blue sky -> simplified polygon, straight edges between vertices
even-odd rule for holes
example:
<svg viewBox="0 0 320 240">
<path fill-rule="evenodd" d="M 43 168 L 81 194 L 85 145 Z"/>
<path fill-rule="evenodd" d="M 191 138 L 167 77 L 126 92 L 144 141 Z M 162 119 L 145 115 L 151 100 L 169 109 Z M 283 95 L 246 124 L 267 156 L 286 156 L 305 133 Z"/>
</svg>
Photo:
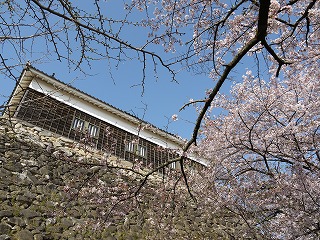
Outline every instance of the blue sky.
<svg viewBox="0 0 320 240">
<path fill-rule="evenodd" d="M 112 65 L 110 69 L 107 60 L 92 61 L 91 66 L 83 65 L 83 70 L 87 73 L 85 75 L 79 71 L 74 71 L 69 69 L 65 61 L 57 61 L 55 54 L 41 55 L 45 51 L 45 47 L 39 39 L 37 43 L 33 45 L 33 51 L 21 53 L 20 59 L 16 59 L 13 49 L 9 46 L 2 48 L 1 53 L 13 62 L 18 61 L 22 63 L 41 58 L 41 60 L 34 61 L 33 66 L 50 75 L 54 73 L 56 78 L 64 82 L 69 83 L 83 91 L 121 109 L 172 133 L 177 134 L 184 138 L 189 138 L 192 132 L 194 123 L 197 116 L 196 111 L 192 106 L 179 113 L 180 108 L 191 99 L 204 99 L 206 90 L 214 87 L 214 83 L 206 74 L 198 75 L 186 70 L 182 70 L 176 77 L 178 83 L 171 81 L 171 76 L 165 68 L 158 66 L 156 78 L 149 58 L 146 75 L 144 94 L 142 95 L 142 88 L 140 85 L 142 78 L 142 65 L 136 57 L 135 53 L 132 53 L 132 60 L 121 61 L 118 66 Z M 139 30 L 130 28 L 122 32 L 122 37 L 126 39 L 131 43 L 139 45 L 146 39 L 147 31 L 138 29 Z M 1 75 L 0 98 L 0 104 L 4 103 L 14 88 L 15 82 L 4 75 Z M 109 9 L 105 9 L 106 13 L 117 18 L 121 18 L 122 10 L 121 1 L 108 1 L 112 3 Z M 157 47 L 153 50 L 166 58 L 174 57 L 176 53 L 166 54 L 161 47 Z M 235 80 L 240 81 L 241 77 L 244 73 L 246 64 L 242 62 L 237 71 L 239 77 Z M 22 69 L 22 65 L 14 70 L 14 74 L 18 77 Z M 223 88 L 223 92 L 228 92 L 230 87 L 231 83 L 227 82 Z M 174 113 L 178 115 L 178 121 L 172 122 L 171 117 Z M 133 18 L 140 19 L 138 12 Z"/>
</svg>

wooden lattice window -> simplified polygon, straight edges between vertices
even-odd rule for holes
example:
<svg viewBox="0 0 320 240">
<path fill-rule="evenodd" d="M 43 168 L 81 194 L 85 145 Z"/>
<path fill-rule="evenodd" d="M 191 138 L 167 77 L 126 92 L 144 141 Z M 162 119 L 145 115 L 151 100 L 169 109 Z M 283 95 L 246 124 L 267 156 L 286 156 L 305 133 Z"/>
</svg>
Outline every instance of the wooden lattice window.
<svg viewBox="0 0 320 240">
<path fill-rule="evenodd" d="M 130 152 L 142 157 L 146 158 L 147 148 L 144 146 L 138 144 L 133 141 L 129 141 L 131 142 L 126 142 L 126 151 Z"/>
<path fill-rule="evenodd" d="M 98 136 L 99 128 L 96 126 L 90 123 L 88 125 L 88 134 L 92 137 L 96 137 Z"/>
<path fill-rule="evenodd" d="M 170 168 L 175 169 L 176 169 L 176 162 L 172 162 L 169 166 Z"/>
<path fill-rule="evenodd" d="M 152 168 L 156 168 L 160 166 L 166 161 L 175 158 L 177 154 L 161 147 L 145 139 L 139 137 L 135 135 L 74 108 L 47 95 L 38 92 L 32 89 L 28 89 L 23 98 L 16 113 L 16 117 L 58 134 L 60 134 L 76 141 L 81 141 L 86 140 L 85 143 L 100 150 L 108 152 L 113 155 L 132 162 L 138 159 L 143 161 L 143 165 Z M 172 163 L 168 168 L 179 168 L 179 164 Z M 158 171 L 164 174 L 164 168 Z"/>
<path fill-rule="evenodd" d="M 84 129 L 85 121 L 76 117 L 75 117 L 72 124 L 72 128 L 78 131 L 83 131 Z"/>
<path fill-rule="evenodd" d="M 90 137 L 97 138 L 99 133 L 99 127 L 89 122 L 79 118 L 80 117 L 75 117 L 74 119 L 71 127 L 76 131 L 87 133 Z"/>
<path fill-rule="evenodd" d="M 47 95 L 38 92 L 32 89 L 27 89 L 22 100 L 21 101 L 15 115 L 18 118 L 26 121 L 53 132 L 60 134 L 67 137 L 72 123 L 74 113 L 74 109 L 61 102 L 58 101 Z"/>
</svg>

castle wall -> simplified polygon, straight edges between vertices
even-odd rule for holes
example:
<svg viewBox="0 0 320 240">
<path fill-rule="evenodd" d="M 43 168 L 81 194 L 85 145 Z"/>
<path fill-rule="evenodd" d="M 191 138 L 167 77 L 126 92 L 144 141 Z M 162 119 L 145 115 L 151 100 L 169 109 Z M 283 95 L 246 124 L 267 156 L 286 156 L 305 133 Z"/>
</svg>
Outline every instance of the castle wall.
<svg viewBox="0 0 320 240">
<path fill-rule="evenodd" d="M 162 175 L 152 175 L 138 193 L 136 192 L 143 178 L 140 173 L 147 172 L 142 168 L 135 168 L 132 163 L 104 153 L 59 135 L 22 121 L 13 119 L 0 118 L 0 239 L 23 240 L 68 239 L 105 239 L 109 240 L 126 239 L 228 239 L 226 234 L 221 229 L 221 225 L 217 224 L 214 216 L 193 207 L 192 201 L 188 198 L 188 193 L 182 188 L 169 189 L 170 185 Z M 136 171 L 128 171 L 129 168 Z"/>
</svg>

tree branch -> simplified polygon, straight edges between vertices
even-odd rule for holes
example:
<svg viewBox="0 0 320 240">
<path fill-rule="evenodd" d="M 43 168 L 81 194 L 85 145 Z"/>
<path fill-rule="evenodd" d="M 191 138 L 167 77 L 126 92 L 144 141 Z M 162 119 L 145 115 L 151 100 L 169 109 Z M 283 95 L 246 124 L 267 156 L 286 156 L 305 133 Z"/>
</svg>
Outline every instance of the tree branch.
<svg viewBox="0 0 320 240">
<path fill-rule="evenodd" d="M 90 26 L 80 22 L 79 20 L 72 18 L 71 18 L 52 9 L 43 5 L 37 0 L 30 0 L 37 5 L 40 9 L 48 11 L 50 13 L 59 17 L 75 24 L 79 27 L 85 29 L 102 36 L 106 37 L 111 40 L 120 44 L 120 46 L 124 46 L 135 51 L 140 52 L 144 54 L 150 55 L 152 57 L 157 59 L 161 64 L 164 67 L 174 76 L 175 75 L 174 71 L 170 68 L 170 64 L 166 64 L 160 56 L 153 52 L 148 51 L 141 48 L 136 47 L 124 41 L 119 38 L 109 34 L 104 31 Z"/>
</svg>

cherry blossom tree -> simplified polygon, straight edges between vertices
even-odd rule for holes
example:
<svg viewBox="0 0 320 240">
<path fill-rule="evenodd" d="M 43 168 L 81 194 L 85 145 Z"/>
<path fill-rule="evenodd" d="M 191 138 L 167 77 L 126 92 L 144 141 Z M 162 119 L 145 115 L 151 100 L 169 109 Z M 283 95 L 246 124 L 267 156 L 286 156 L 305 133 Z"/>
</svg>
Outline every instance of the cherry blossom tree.
<svg viewBox="0 0 320 240">
<path fill-rule="evenodd" d="M 273 78 L 268 81 L 254 77 L 249 70 L 243 77 L 243 82 L 235 85 L 230 96 L 219 95 L 211 106 L 226 109 L 226 113 L 214 118 L 207 118 L 202 131 L 203 139 L 199 147 L 195 151 L 207 159 L 211 159 L 210 176 L 208 187 L 214 188 L 219 193 L 221 204 L 247 222 L 247 228 L 259 229 L 267 239 L 318 239 L 320 231 L 319 222 L 319 179 L 320 175 L 319 154 L 320 133 L 319 90 L 319 74 L 316 70 L 316 65 L 290 79 L 291 72 L 286 70 L 285 74 L 290 74 L 282 81 L 277 78 Z"/>
<path fill-rule="evenodd" d="M 285 239 L 318 239 L 320 230 L 319 215 L 319 82 L 320 3 L 316 0 L 240 0 L 236 1 L 186 0 L 164 0 L 160 1 L 134 0 L 125 2 L 121 19 L 115 19 L 104 14 L 109 3 L 105 1 L 93 1 L 89 8 L 74 1 L 57 0 L 1 1 L 1 48 L 10 46 L 19 57 L 21 52 L 32 52 L 36 41 L 44 41 L 43 51 L 49 59 L 54 57 L 69 64 L 71 68 L 81 69 L 85 64 L 93 64 L 95 60 L 105 60 L 115 66 L 124 59 L 132 59 L 131 52 L 141 64 L 142 76 L 141 86 L 144 85 L 146 70 L 150 66 L 156 73 L 159 66 L 167 69 L 174 79 L 179 71 L 186 69 L 208 75 L 214 81 L 202 99 L 192 100 L 184 105 L 181 110 L 193 105 L 199 113 L 194 122 L 193 134 L 181 151 L 182 155 L 165 163 L 161 168 L 175 162 L 180 164 L 180 177 L 184 182 L 188 193 L 200 209 L 213 213 L 226 214 L 242 226 L 237 232 L 226 230 L 234 239 L 246 236 L 250 238 Z M 188 153 L 198 154 L 210 161 L 209 166 L 201 170 L 203 175 L 186 170 Z M 2 73 L 16 78 L 12 69 L 23 61 L 11 61 L 3 50 L 0 55 Z M 142 42 L 137 43 L 128 39 L 126 34 L 129 28 L 145 28 L 149 36 Z M 221 87 L 228 79 L 236 82 L 230 95 L 219 94 Z M 159 169 L 155 169 L 141 177 L 143 184 L 151 175 Z M 242 78 L 237 73 L 245 67 L 249 68 Z M 221 115 L 215 116 L 214 109 L 221 109 Z M 179 115 L 174 115 L 172 120 L 177 120 Z M 143 188 L 138 186 L 136 194 Z"/>
<path fill-rule="evenodd" d="M 106 64 L 116 66 L 120 61 L 136 59 L 141 62 L 142 74 L 142 86 L 145 79 L 146 70 L 148 66 L 156 71 L 161 66 L 168 70 L 174 78 L 177 73 L 183 69 L 190 68 L 198 72 L 205 73 L 217 82 L 210 95 L 205 99 L 200 101 L 206 102 L 196 122 L 194 135 L 187 148 L 196 141 L 197 132 L 201 121 L 216 94 L 224 82 L 231 77 L 241 61 L 250 59 L 258 72 L 266 70 L 277 75 L 281 74 L 281 67 L 290 65 L 294 62 L 304 63 L 309 56 L 315 58 L 319 55 L 317 46 L 319 17 L 319 1 L 233 1 L 229 3 L 214 1 L 145 1 L 141 0 L 125 1 L 117 19 L 113 16 L 107 16 L 110 3 L 105 1 L 95 1 L 82 5 L 74 1 L 54 0 L 42 1 L 32 0 L 19 2 L 13 1 L 1 1 L 1 41 L 2 49 L 8 50 L 0 52 L 1 66 L 1 72 L 16 79 L 16 74 L 12 71 L 18 64 L 24 64 L 31 56 L 31 64 L 46 59 L 64 61 L 74 70 L 98 61 L 106 60 Z M 141 28 L 148 32 L 148 38 L 137 41 L 128 38 L 128 31 Z M 156 45 L 163 45 L 165 52 Z M 296 70 L 299 66 L 293 65 Z M 134 57 L 130 52 L 136 53 Z M 305 65 L 300 65 L 301 70 Z"/>
</svg>

